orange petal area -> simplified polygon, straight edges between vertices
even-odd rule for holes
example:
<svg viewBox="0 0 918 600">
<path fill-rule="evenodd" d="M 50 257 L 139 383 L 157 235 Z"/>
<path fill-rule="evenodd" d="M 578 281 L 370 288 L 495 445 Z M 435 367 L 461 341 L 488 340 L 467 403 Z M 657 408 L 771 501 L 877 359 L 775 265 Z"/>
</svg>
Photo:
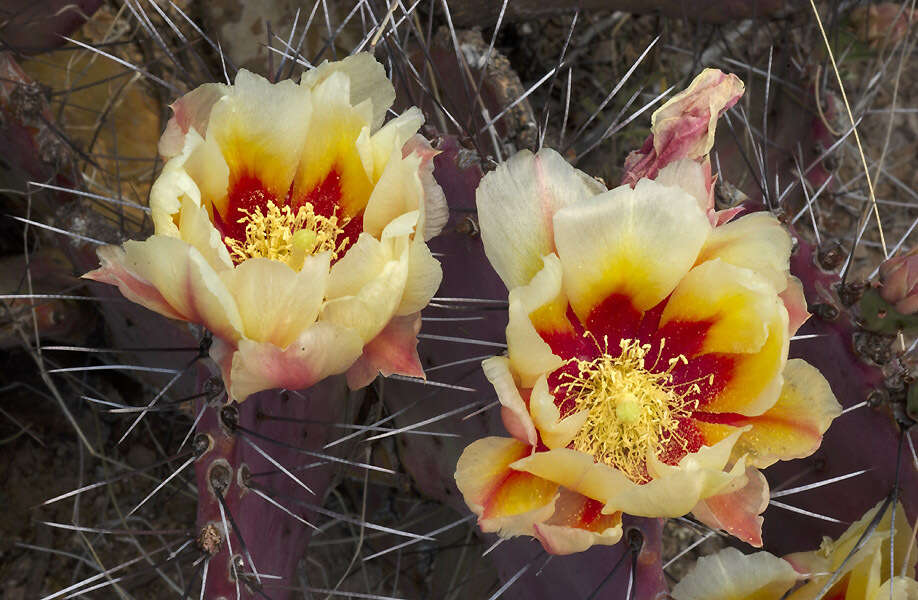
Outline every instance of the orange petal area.
<svg viewBox="0 0 918 600">
<path fill-rule="evenodd" d="M 627 296 L 637 310 L 643 311 L 653 307 L 670 294 L 691 267 L 711 229 L 709 222 L 693 197 L 681 189 L 662 185 L 650 180 L 640 180 L 633 189 L 626 185 L 583 200 L 559 210 L 554 217 L 554 239 L 564 272 L 564 288 L 574 311 L 583 323 L 596 306 L 611 295 Z"/>
<path fill-rule="evenodd" d="M 783 374 L 784 383 L 779 398 L 772 408 L 760 416 L 748 417 L 736 414 L 711 414 L 695 413 L 697 421 L 706 421 L 711 424 L 699 423 L 700 428 L 710 433 L 718 426 L 742 427 L 750 425 L 751 429 L 741 436 L 734 449 L 734 457 L 746 455 L 749 463 L 759 468 L 765 468 L 780 460 L 801 458 L 811 455 L 821 444 L 822 436 L 833 420 L 842 410 L 826 380 L 818 370 L 799 358 L 787 361 Z"/>
<path fill-rule="evenodd" d="M 781 600 L 796 582 L 799 576 L 792 566 L 786 561 L 766 552 L 745 555 L 735 548 L 725 548 L 718 553 L 700 558 L 693 567 L 672 590 L 671 595 L 674 600 Z"/>
<path fill-rule="evenodd" d="M 543 148 L 536 155 L 527 150 L 520 151 L 483 178 L 476 192 L 476 201 L 483 245 L 490 263 L 509 289 L 526 285 L 542 267 L 542 257 L 555 251 L 552 217 L 557 211 L 565 206 L 581 203 L 584 199 L 606 190 L 603 186 L 570 165 L 554 150 Z"/>
<path fill-rule="evenodd" d="M 724 471 L 731 450 L 740 431 L 712 447 L 705 447 L 682 458 L 678 465 L 667 465 L 648 455 L 648 467 L 653 478 L 648 484 L 637 484 L 619 471 L 603 463 L 596 463 L 590 455 L 567 448 L 539 452 L 520 459 L 511 465 L 512 469 L 522 470 L 551 481 L 603 503 L 605 513 L 622 512 L 636 516 L 655 517 L 678 517 L 689 513 L 700 500 L 716 495 L 728 487 L 736 478 L 745 477 L 745 463 L 740 461 L 728 471 Z"/>
<path fill-rule="evenodd" d="M 132 241 L 126 242 L 123 247 L 107 246 L 100 248 L 98 252 L 102 267 L 84 275 L 85 278 L 118 286 L 126 298 L 168 317 L 205 325 L 216 336 L 233 342 L 240 337 L 243 327 L 239 311 L 228 289 L 197 249 L 182 240 L 167 236 L 155 235 L 142 242 Z"/>
<path fill-rule="evenodd" d="M 594 545 L 614 545 L 622 538 L 622 513 L 603 514 L 601 503 L 561 487 L 556 503 L 554 514 L 544 522 L 534 524 L 535 535 L 549 554 L 558 555 L 572 554 L 583 551 Z"/>
<path fill-rule="evenodd" d="M 729 223 L 716 227 L 708 238 L 697 259 L 697 264 L 718 258 L 729 264 L 750 269 L 768 280 L 777 292 L 783 291 L 787 283 L 788 266 L 791 249 L 791 238 L 787 231 L 771 213 L 764 211 L 745 215 Z"/>
<path fill-rule="evenodd" d="M 755 547 L 762 547 L 762 526 L 764 519 L 760 515 L 768 507 L 769 495 L 769 487 L 765 478 L 755 467 L 747 467 L 746 473 L 747 483 L 738 490 L 714 496 L 701 501 L 692 511 L 693 515 L 704 524 L 731 534 Z"/>
<path fill-rule="evenodd" d="M 779 304 L 772 314 L 771 320 L 767 322 L 768 338 L 760 350 L 750 354 L 730 354 L 716 353 L 701 355 L 692 359 L 685 368 L 688 373 L 696 369 L 700 375 L 714 374 L 712 391 L 704 395 L 698 410 L 711 413 L 735 413 L 748 416 L 761 415 L 773 406 L 777 400 L 783 383 L 782 374 L 789 348 L 788 315 L 783 306 Z M 719 368 L 703 368 L 706 362 L 721 363 Z"/>
<path fill-rule="evenodd" d="M 303 202 L 310 202 L 315 206 L 317 214 L 331 215 L 335 206 L 340 207 L 340 216 L 354 218 L 364 211 L 373 189 L 371 156 L 361 157 L 359 138 L 363 138 L 368 146 L 372 120 L 372 107 L 363 105 L 354 106 L 350 104 L 350 79 L 342 72 L 333 73 L 312 90 L 313 111 L 306 135 L 307 142 L 303 146 L 290 194 L 291 204 L 296 207 Z"/>
<path fill-rule="evenodd" d="M 279 388 L 298 390 L 308 387 L 330 375 L 344 373 L 361 355 L 363 341 L 352 331 L 320 320 L 307 329 L 286 348 L 280 348 L 268 342 L 257 342 L 246 339 L 239 340 L 237 352 L 233 355 L 229 391 L 233 399 L 241 402 L 254 393 L 269 389 Z"/>
<path fill-rule="evenodd" d="M 513 375 L 510 370 L 510 362 L 506 357 L 498 356 L 484 360 L 481 365 L 485 375 L 494 387 L 501 405 L 501 414 L 504 425 L 508 432 L 516 439 L 531 446 L 537 446 L 538 438 L 532 419 L 529 414 L 528 405 L 522 396 Z"/>
<path fill-rule="evenodd" d="M 782 305 L 771 285 L 764 279 L 751 270 L 734 266 L 716 258 L 692 269 L 682 280 L 671 295 L 660 320 L 661 334 L 664 338 L 666 325 L 672 322 L 697 322 L 710 324 L 704 333 L 698 354 L 717 352 L 722 353 L 756 353 L 762 349 L 768 336 L 768 323 L 778 318 L 777 314 Z"/>
<path fill-rule="evenodd" d="M 901 503 L 895 505 L 895 532 L 891 531 L 892 511 L 888 507 L 873 533 L 853 557 L 844 562 L 883 505 L 882 501 L 854 523 L 836 540 L 824 538 L 819 550 L 788 555 L 787 559 L 798 570 L 816 574 L 809 582 L 789 596 L 787 600 L 814 600 L 831 575 L 820 574 L 842 569 L 838 580 L 825 597 L 833 599 L 866 600 L 880 600 L 889 597 L 890 586 L 901 595 L 893 596 L 899 600 L 912 599 L 908 594 L 918 589 L 899 578 L 887 581 L 890 573 L 913 573 L 917 558 L 912 529 Z M 889 541 L 892 536 L 896 563 L 891 571 L 889 560 Z M 879 590 L 885 590 L 885 595 L 880 594 Z"/>
<path fill-rule="evenodd" d="M 421 324 L 420 312 L 407 316 L 393 318 L 385 328 L 363 348 L 363 353 L 359 362 L 347 372 L 348 385 L 352 389 L 358 389 L 366 386 L 380 373 L 384 376 L 395 374 L 421 378 L 425 376 L 417 351 L 417 337 Z"/>
<path fill-rule="evenodd" d="M 286 197 L 306 140 L 307 129 L 313 109 L 317 104 L 311 99 L 308 91 L 288 80 L 273 84 L 261 77 L 241 69 L 236 77 L 232 93 L 212 108 L 206 136 L 212 136 L 218 145 L 229 170 L 229 196 L 208 198 L 227 224 L 233 225 L 240 216 L 239 208 L 249 209 L 266 204 L 266 200 L 274 200 L 280 205 Z"/>
<path fill-rule="evenodd" d="M 534 534 L 533 524 L 543 521 L 553 514 L 559 486 L 550 481 L 510 468 L 511 463 L 525 456 L 532 451 L 531 447 L 512 438 L 488 437 L 477 440 L 464 450 L 458 461 L 455 475 L 456 483 L 470 509 L 479 516 L 479 524 L 484 532 L 498 531 L 502 537 Z"/>
</svg>

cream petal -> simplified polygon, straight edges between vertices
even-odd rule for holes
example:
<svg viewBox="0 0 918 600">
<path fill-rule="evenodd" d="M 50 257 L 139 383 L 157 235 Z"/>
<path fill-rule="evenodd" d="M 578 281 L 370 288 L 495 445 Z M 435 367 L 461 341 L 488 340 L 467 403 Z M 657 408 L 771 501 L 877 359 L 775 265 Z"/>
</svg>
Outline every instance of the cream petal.
<svg viewBox="0 0 918 600">
<path fill-rule="evenodd" d="M 221 201 L 228 194 L 230 171 L 218 142 L 214 137 L 210 137 L 194 148 L 183 165 L 183 170 L 192 178 L 200 192 L 200 199 L 195 202 L 211 210 L 214 201 Z"/>
<path fill-rule="evenodd" d="M 570 415 L 562 419 L 558 408 L 548 387 L 546 376 L 542 375 L 538 379 L 531 391 L 529 403 L 529 410 L 532 420 L 540 435 L 543 442 L 549 449 L 564 448 L 572 441 L 589 416 L 589 411 L 581 411 Z"/>
<path fill-rule="evenodd" d="M 383 258 L 382 267 L 360 286 L 356 291 L 352 290 L 350 295 L 338 295 L 341 291 L 341 282 L 349 277 L 340 271 L 343 259 L 333 268 L 329 282 L 328 300 L 323 309 L 321 318 L 342 327 L 355 331 L 366 343 L 378 335 L 394 315 L 402 297 L 407 282 L 409 253 L 407 235 L 387 238 L 378 243 Z M 336 296 L 332 295 L 332 281 L 338 286 L 334 290 Z M 361 234 L 361 239 L 372 238 L 366 234 Z M 346 259 L 357 245 L 345 255 Z M 393 223 L 394 226 L 398 227 L 399 223 Z"/>
<path fill-rule="evenodd" d="M 728 353 L 751 353 L 759 351 L 764 345 L 769 335 L 768 324 L 778 317 L 778 311 L 783 309 L 783 305 L 769 282 L 751 270 L 734 266 L 719 259 L 715 259 L 696 266 L 681 280 L 671 295 L 662 314 L 660 322 L 661 327 L 671 322 L 706 322 L 712 324 L 704 335 L 704 342 L 698 354 L 713 352 Z"/>
<path fill-rule="evenodd" d="M 285 350 L 267 342 L 258 342 L 247 339 L 241 339 L 232 360 L 230 394 L 236 401 L 243 401 L 251 394 L 268 389 L 281 388 L 295 390 L 307 388 L 328 376 L 345 372 L 359 357 L 362 351 L 363 341 L 352 331 L 338 327 L 328 322 L 319 321 L 308 328 L 292 343 Z"/>
<path fill-rule="evenodd" d="M 483 244 L 490 263 L 509 289 L 524 285 L 542 268 L 541 257 L 555 250 L 552 217 L 559 209 L 599 193 L 602 186 L 571 166 L 554 150 L 544 148 L 535 155 L 526 150 L 519 152 L 481 180 L 476 193 L 479 220 Z"/>
<path fill-rule="evenodd" d="M 233 264 L 226 246 L 221 239 L 219 233 L 213 225 L 205 209 L 186 197 L 182 201 L 179 225 L 179 234 L 182 239 L 197 249 L 212 268 L 219 273 L 233 268 Z"/>
<path fill-rule="evenodd" d="M 394 152 L 398 151 L 400 156 L 406 156 L 411 153 L 406 145 L 424 123 L 423 113 L 416 107 L 411 107 L 400 115 L 386 123 L 383 127 L 371 135 L 368 140 L 369 144 L 370 161 L 373 167 L 370 172 L 374 181 L 380 178 L 385 168 L 393 156 Z M 419 157 L 423 159 L 420 152 Z"/>
<path fill-rule="evenodd" d="M 409 245 L 408 270 L 404 292 L 396 312 L 397 315 L 407 315 L 418 312 L 425 307 L 436 292 L 440 285 L 443 277 L 441 265 L 433 256 L 425 243 L 418 237 Z"/>
<path fill-rule="evenodd" d="M 511 290 L 509 294 L 509 317 L 506 335 L 508 346 L 508 354 L 513 370 L 519 378 L 523 387 L 532 387 L 537 378 L 560 367 L 564 362 L 553 353 L 550 347 L 539 334 L 534 326 L 530 315 L 535 311 L 546 306 L 545 313 L 557 317 L 564 318 L 567 302 L 562 290 L 562 270 L 560 261 L 556 255 L 550 254 L 543 257 L 543 268 L 533 276 L 528 284 Z"/>
<path fill-rule="evenodd" d="M 329 300 L 354 295 L 358 293 L 360 289 L 374 279 L 385 266 L 387 259 L 383 244 L 378 240 L 369 234 L 361 233 L 354 245 L 332 266 L 328 282 L 327 295 Z"/>
<path fill-rule="evenodd" d="M 663 300 L 690 269 L 712 228 L 693 197 L 680 189 L 661 185 L 642 178 L 633 189 L 625 185 L 559 210 L 554 217 L 555 240 L 564 272 L 564 286 L 572 307 L 580 319 L 585 319 L 593 308 L 612 294 L 625 294 L 637 310 L 647 310 Z"/>
<path fill-rule="evenodd" d="M 245 337 L 256 342 L 267 342 L 284 349 L 315 322 L 323 299 L 329 270 L 329 256 L 327 252 L 319 255 L 307 257 L 301 270 L 297 272 L 284 263 L 263 258 L 252 258 L 244 261 L 234 268 L 221 273 L 221 277 L 235 300 L 243 320 Z"/>
<path fill-rule="evenodd" d="M 346 76 L 350 82 L 349 91 L 349 100 L 351 105 L 355 106 L 367 100 L 371 100 L 373 129 L 377 129 L 382 123 L 388 110 L 395 100 L 395 90 L 386 75 L 384 67 L 369 53 L 361 52 L 334 62 L 325 61 L 317 67 L 304 72 L 301 83 L 304 87 L 315 88 L 335 73 L 340 73 Z"/>
<path fill-rule="evenodd" d="M 400 149 L 394 149 L 385 169 L 370 195 L 363 217 L 363 232 L 379 237 L 386 226 L 396 218 L 408 212 L 417 210 L 423 199 L 423 189 L 419 174 L 421 158 L 413 154 L 403 159 Z"/>
<path fill-rule="evenodd" d="M 190 155 L 205 142 L 194 130 L 184 137 L 185 145 L 180 154 L 169 159 L 164 165 L 160 174 L 153 183 L 150 190 L 150 206 L 156 234 L 179 237 L 178 227 L 173 217 L 181 211 L 182 202 L 184 198 L 190 199 L 195 205 L 201 205 L 201 191 L 194 179 L 185 169 L 185 165 Z"/>
<path fill-rule="evenodd" d="M 771 213 L 763 211 L 745 215 L 731 222 L 715 228 L 702 249 L 698 257 L 698 263 L 718 258 L 728 263 L 753 270 L 771 282 L 777 292 L 781 292 L 786 288 L 791 245 L 791 239 L 787 231 Z"/>
<path fill-rule="evenodd" d="M 713 199 L 708 190 L 710 182 L 710 175 L 705 173 L 705 169 L 696 160 L 686 159 L 680 159 L 669 164 L 662 168 L 654 179 L 657 183 L 668 186 L 680 188 L 691 195 L 697 202 L 702 211 L 706 214 L 714 208 Z"/>
<path fill-rule="evenodd" d="M 786 561 L 766 552 L 744 555 L 736 548 L 725 548 L 718 553 L 700 558 L 692 570 L 672 589 L 671 596 L 676 600 L 745 600 L 751 598 L 759 600 L 780 600 L 798 579 L 798 575 L 792 566 Z"/>
<path fill-rule="evenodd" d="M 205 325 L 217 337 L 235 341 L 242 331 L 242 322 L 237 306 L 223 282 L 197 249 L 182 240 L 167 236 L 155 235 L 142 242 L 130 241 L 124 244 L 123 253 L 115 250 L 104 250 L 102 269 L 88 273 L 85 277 L 117 285 L 126 298 L 171 317 Z M 150 288 L 154 288 L 159 296 L 152 296 Z M 168 311 L 163 311 L 164 305 L 168 307 Z"/>
<path fill-rule="evenodd" d="M 512 374 L 509 369 L 510 365 L 509 360 L 502 356 L 495 356 L 482 361 L 482 368 L 486 377 L 494 387 L 501 405 L 501 414 L 506 430 L 517 439 L 534 447 L 539 440 L 532 420 Z"/>
<path fill-rule="evenodd" d="M 888 598 L 895 600 L 918 600 L 918 581 L 912 578 L 901 576 L 897 576 L 892 579 L 884 582 L 868 600 L 884 600 Z"/>
</svg>

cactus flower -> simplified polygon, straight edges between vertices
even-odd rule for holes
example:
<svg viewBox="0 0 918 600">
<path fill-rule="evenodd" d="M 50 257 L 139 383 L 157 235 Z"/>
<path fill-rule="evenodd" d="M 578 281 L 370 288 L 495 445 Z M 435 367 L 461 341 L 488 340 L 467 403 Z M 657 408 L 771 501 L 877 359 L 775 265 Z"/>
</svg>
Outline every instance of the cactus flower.
<svg viewBox="0 0 918 600">
<path fill-rule="evenodd" d="M 424 119 L 416 107 L 383 124 L 395 95 L 382 67 L 370 54 L 360 54 L 307 71 L 298 85 L 290 80 L 274 83 L 241 69 L 232 85 L 206 84 L 178 99 L 158 147 L 166 162 L 150 193 L 155 234 L 147 239 L 99 249 L 102 266 L 84 277 L 118 286 L 127 298 L 168 317 L 203 325 L 215 335 L 211 354 L 220 367 L 231 396 L 240 402 L 256 391 L 280 387 L 300 390 L 331 374 L 346 372 L 352 388 L 367 384 L 379 372 L 424 376 L 416 352 L 419 313 L 438 287 L 442 271 L 424 243 L 444 225 L 447 206 L 432 176 L 434 150 L 416 133 Z"/>
<path fill-rule="evenodd" d="M 713 555 L 700 558 L 694 567 L 673 589 L 671 595 L 676 600 L 805 600 L 817 597 L 836 569 L 842 569 L 824 597 L 833 599 L 880 600 L 892 597 L 904 600 L 918 598 L 918 583 L 915 579 L 915 564 L 918 559 L 911 527 L 901 504 L 896 505 L 895 531 L 891 531 L 891 510 L 886 511 L 874 532 L 848 563 L 844 562 L 882 506 L 881 502 L 869 511 L 836 540 L 824 538 L 819 550 L 792 554 L 781 559 L 764 551 L 746 556 L 734 548 L 727 548 Z M 891 537 L 896 563 L 890 574 L 889 553 Z M 807 580 L 804 584 L 787 594 L 800 580 Z"/>
<path fill-rule="evenodd" d="M 644 179 L 609 190 L 565 162 L 556 152 L 545 148 L 535 155 L 524 150 L 485 177 L 476 192 L 481 235 L 490 262 L 509 289 L 508 354 L 486 360 L 482 365 L 500 400 L 503 421 L 512 438 L 488 437 L 467 446 L 457 465 L 456 482 L 484 531 L 537 537 L 549 553 L 564 554 L 619 540 L 621 513 L 646 517 L 678 517 L 690 513 L 753 544 L 761 545 L 761 513 L 768 501 L 768 485 L 758 470 L 777 461 L 810 456 L 840 408 L 825 378 L 805 361 L 787 359 L 789 340 L 801 320 L 790 316 L 799 300 L 789 273 L 790 236 L 770 213 L 753 213 L 715 227 L 691 191 L 704 172 L 694 160 L 682 163 L 677 177 Z"/>
</svg>

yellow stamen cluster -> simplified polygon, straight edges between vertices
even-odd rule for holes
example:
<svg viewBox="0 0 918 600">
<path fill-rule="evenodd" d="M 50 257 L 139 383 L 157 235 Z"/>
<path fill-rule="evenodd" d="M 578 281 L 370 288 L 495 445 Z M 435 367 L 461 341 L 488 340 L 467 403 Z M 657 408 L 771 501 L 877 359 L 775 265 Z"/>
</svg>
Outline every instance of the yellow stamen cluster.
<svg viewBox="0 0 918 600">
<path fill-rule="evenodd" d="M 607 339 L 599 357 L 591 361 L 570 359 L 578 368 L 577 375 L 567 375 L 561 386 L 575 402 L 577 411 L 588 411 L 587 420 L 573 440 L 574 449 L 593 455 L 594 459 L 616 468 L 638 484 L 650 481 L 646 466 L 648 452 L 658 457 L 663 450 L 675 444 L 686 450 L 688 442 L 679 432 L 679 420 L 690 416 L 698 401 L 687 400 L 688 393 L 699 388 L 695 383 L 674 385 L 672 371 L 679 362 L 688 363 L 683 355 L 670 359 L 665 370 L 657 370 L 665 339 L 661 343 L 656 360 L 651 366 L 646 363 L 652 346 L 623 338 L 620 342 L 621 354 L 614 358 L 607 353 Z"/>
<path fill-rule="evenodd" d="M 345 248 L 349 238 L 338 239 L 350 218 L 339 219 L 337 215 L 329 217 L 315 214 L 313 205 L 307 202 L 299 206 L 295 212 L 287 205 L 280 207 L 268 200 L 265 213 L 259 207 L 252 210 L 240 209 L 244 216 L 237 221 L 245 226 L 245 242 L 227 236 L 224 240 L 236 265 L 249 258 L 262 257 L 287 263 L 296 270 L 303 266 L 304 257 L 330 251 L 333 261 Z"/>
</svg>

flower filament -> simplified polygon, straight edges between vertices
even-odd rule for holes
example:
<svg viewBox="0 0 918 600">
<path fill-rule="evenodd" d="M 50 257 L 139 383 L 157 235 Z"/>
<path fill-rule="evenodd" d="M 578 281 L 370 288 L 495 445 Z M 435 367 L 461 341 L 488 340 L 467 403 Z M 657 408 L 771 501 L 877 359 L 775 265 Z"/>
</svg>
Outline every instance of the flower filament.
<svg viewBox="0 0 918 600">
<path fill-rule="evenodd" d="M 232 260 L 237 264 L 250 258 L 261 257 L 286 263 L 296 269 L 301 268 L 305 257 L 329 251 L 333 261 L 342 253 L 348 242 L 348 238 L 338 239 L 350 218 L 339 219 L 336 214 L 329 217 L 315 214 L 314 206 L 308 202 L 299 205 L 295 212 L 287 205 L 279 207 L 272 201 L 268 201 L 264 213 L 259 206 L 253 210 L 239 209 L 243 216 L 236 222 L 245 225 L 245 240 L 241 241 L 229 236 L 224 237 L 224 242 L 229 250 Z"/>
<path fill-rule="evenodd" d="M 639 484 L 652 480 L 647 471 L 647 459 L 649 454 L 659 457 L 665 451 L 675 447 L 687 452 L 688 441 L 679 431 L 681 421 L 689 417 L 697 405 L 697 400 L 688 400 L 689 393 L 698 389 L 697 384 L 674 384 L 672 371 L 677 364 L 689 362 L 683 354 L 669 360 L 666 370 L 657 370 L 665 339 L 661 341 L 657 359 L 652 365 L 647 365 L 647 356 L 651 351 L 651 346 L 632 339 L 622 339 L 619 343 L 621 353 L 614 357 L 607 352 L 606 339 L 599 357 L 592 360 L 570 359 L 567 364 L 577 364 L 577 374 L 564 373 L 560 386 L 575 403 L 575 412 L 587 411 L 587 419 L 573 440 L 573 449 L 593 455 L 596 461 L 604 463 L 620 471 Z"/>
</svg>

